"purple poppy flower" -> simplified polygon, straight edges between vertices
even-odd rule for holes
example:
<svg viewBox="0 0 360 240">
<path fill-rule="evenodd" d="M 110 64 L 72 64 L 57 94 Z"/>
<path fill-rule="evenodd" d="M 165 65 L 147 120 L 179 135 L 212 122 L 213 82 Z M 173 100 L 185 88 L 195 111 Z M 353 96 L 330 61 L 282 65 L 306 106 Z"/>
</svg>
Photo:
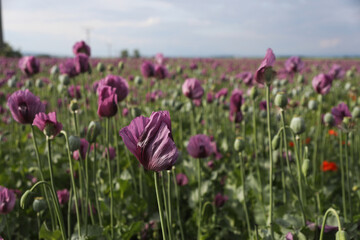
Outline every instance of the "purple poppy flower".
<svg viewBox="0 0 360 240">
<path fill-rule="evenodd" d="M 116 89 L 108 86 L 102 86 L 100 92 L 97 93 L 99 94 L 98 101 L 98 110 L 97 112 L 100 117 L 110 117 L 114 116 L 117 112 L 118 109 L 117 104 L 117 98 Z"/>
<path fill-rule="evenodd" d="M 66 189 L 62 189 L 64 190 L 59 190 L 57 191 L 57 195 L 60 205 L 64 205 L 65 204 L 69 201 L 70 195 L 69 191 Z"/>
<path fill-rule="evenodd" d="M 62 64 L 61 62 L 59 66 L 60 72 L 61 74 L 65 74 L 69 77 L 71 78 L 77 76 L 78 74 L 74 61 L 74 59 L 68 59 L 64 62 Z"/>
<path fill-rule="evenodd" d="M 293 240 L 294 238 L 293 239 L 293 234 L 290 232 L 288 232 L 285 237 L 286 240 Z"/>
<path fill-rule="evenodd" d="M 63 127 L 61 123 L 57 121 L 56 114 L 55 112 L 52 112 L 48 114 L 46 114 L 42 112 L 41 112 L 37 114 L 36 115 L 32 125 L 34 125 L 38 127 L 41 131 L 43 131 L 46 136 L 53 138 L 59 134 Z"/>
<path fill-rule="evenodd" d="M 257 82 L 262 85 L 265 84 L 265 71 L 268 69 L 273 67 L 276 59 L 272 49 L 268 48 L 265 57 L 256 72 L 255 77 L 256 82 Z"/>
<path fill-rule="evenodd" d="M 242 79 L 242 80 L 247 86 L 251 86 L 255 83 L 253 81 L 254 79 L 253 74 L 250 72 L 244 72 L 240 74 L 239 73 L 239 78 Z"/>
<path fill-rule="evenodd" d="M 162 53 L 157 53 L 155 57 L 155 60 L 157 64 L 162 65 L 165 63 L 165 59 Z"/>
<path fill-rule="evenodd" d="M 116 156 L 116 149 L 113 147 L 109 147 L 110 156 L 109 154 L 110 161 L 111 160 L 113 160 Z M 106 158 L 107 158 L 108 148 L 106 148 L 103 154 L 103 157 Z"/>
<path fill-rule="evenodd" d="M 332 79 L 341 79 L 345 76 L 345 72 L 341 66 L 337 64 L 334 64 L 331 68 L 328 74 L 328 75 L 332 77 Z"/>
<path fill-rule="evenodd" d="M 190 78 L 192 79 L 186 79 L 183 85 L 182 86 L 182 91 L 185 96 L 191 99 L 201 99 L 204 93 L 204 90 L 201 85 L 200 81 L 194 78 Z"/>
<path fill-rule="evenodd" d="M 226 98 L 226 97 L 228 93 L 228 89 L 227 88 L 223 88 L 221 89 L 215 94 L 215 98 L 218 99 L 220 99 L 222 97 Z"/>
<path fill-rule="evenodd" d="M 344 103 L 340 103 L 337 107 L 333 107 L 331 111 L 332 114 L 335 120 L 335 124 L 337 125 L 341 124 L 345 116 L 346 117 L 352 117 L 351 113 L 348 108 L 348 106 Z"/>
<path fill-rule="evenodd" d="M 142 75 L 146 78 L 153 77 L 155 72 L 153 64 L 147 61 L 143 62 L 145 63 L 142 63 L 141 67 L 141 71 Z"/>
<path fill-rule="evenodd" d="M 266 111 L 267 107 L 266 100 L 262 100 L 264 101 L 260 101 L 259 106 L 260 110 L 265 111 Z M 270 106 L 271 108 L 271 104 L 270 102 Z"/>
<path fill-rule="evenodd" d="M 156 65 L 154 71 L 154 75 L 157 79 L 161 80 L 166 78 L 168 76 L 168 72 L 166 68 L 167 67 L 165 67 L 161 65 Z"/>
<path fill-rule="evenodd" d="M 182 173 L 180 173 L 176 175 L 176 181 L 179 186 L 184 186 L 188 184 L 188 179 L 186 175 Z"/>
<path fill-rule="evenodd" d="M 122 116 L 125 117 L 127 117 L 129 113 L 129 112 L 128 108 L 123 108 L 122 112 Z"/>
<path fill-rule="evenodd" d="M 68 93 L 71 98 L 80 99 L 81 99 L 81 86 L 79 85 L 76 86 L 72 85 L 68 87 Z"/>
<path fill-rule="evenodd" d="M 189 68 L 192 70 L 194 70 L 198 69 L 198 65 L 197 64 L 193 62 L 193 63 L 190 64 Z"/>
<path fill-rule="evenodd" d="M 6 188 L 7 187 L 0 186 L 0 214 L 6 214 L 10 213 L 13 209 L 15 205 L 16 197 L 13 191 Z"/>
<path fill-rule="evenodd" d="M 100 80 L 99 85 L 97 89 L 98 93 L 102 91 L 101 90 L 102 86 L 108 86 L 114 88 L 117 96 L 117 101 L 119 102 L 125 99 L 129 92 L 129 86 L 126 80 L 125 79 L 118 76 L 113 75 L 109 75 L 104 78 L 105 79 Z"/>
<path fill-rule="evenodd" d="M 215 168 L 214 167 L 214 161 L 213 160 L 209 160 L 211 161 L 207 162 L 207 166 L 211 169 Z"/>
<path fill-rule="evenodd" d="M 33 95 L 30 91 L 26 89 L 25 91 L 21 90 L 14 92 L 8 99 L 7 104 L 15 121 L 22 124 L 32 124 L 34 120 L 36 114 L 40 113 L 45 111 L 45 107 L 44 105 L 37 96 Z"/>
<path fill-rule="evenodd" d="M 160 111 L 158 112 L 153 112 L 149 118 L 140 116 L 131 121 L 129 126 L 122 128 L 119 133 L 123 140 L 126 146 L 134 155 L 144 167 L 146 170 L 158 171 L 169 170 L 175 163 L 178 157 L 178 151 L 172 137 L 170 115 L 168 111 Z"/>
<path fill-rule="evenodd" d="M 222 158 L 222 154 L 218 151 L 216 141 L 212 138 L 214 137 L 210 137 L 211 143 L 211 145 L 213 149 L 213 154 L 215 155 L 215 159 L 218 160 L 220 160 Z"/>
<path fill-rule="evenodd" d="M 243 93 L 242 91 L 238 89 L 234 89 L 231 96 L 230 101 L 230 113 L 229 117 L 230 121 L 241 122 L 242 119 L 241 106 L 244 100 L 243 99 Z M 241 117 L 240 114 L 237 113 L 241 113 Z"/>
<path fill-rule="evenodd" d="M 220 193 L 219 193 L 215 196 L 214 201 L 214 203 L 217 208 L 219 208 L 223 206 L 228 200 L 228 196 L 224 196 Z"/>
<path fill-rule="evenodd" d="M 83 73 L 88 72 L 90 67 L 89 62 L 89 58 L 86 54 L 82 53 L 80 53 L 75 56 L 74 61 L 75 68 L 77 73 Z"/>
<path fill-rule="evenodd" d="M 80 160 L 80 156 L 82 160 L 85 160 L 87 152 L 89 146 L 89 142 L 84 138 L 83 138 L 81 139 L 80 140 L 80 149 L 73 152 L 73 158 L 76 160 Z"/>
<path fill-rule="evenodd" d="M 333 80 L 331 76 L 322 73 L 314 77 L 312 81 L 312 85 L 315 91 L 320 94 L 324 95 L 328 93 L 329 92 L 332 85 L 332 80 Z"/>
<path fill-rule="evenodd" d="M 192 136 L 189 141 L 188 143 L 187 150 L 190 156 L 192 156 L 194 158 L 205 158 L 210 156 L 213 152 L 213 147 L 212 147 L 210 138 L 207 135 L 199 134 L 198 135 Z"/>
<path fill-rule="evenodd" d="M 91 56 L 91 52 L 90 47 L 83 41 L 79 41 L 81 42 L 76 42 L 73 47 L 73 51 L 74 55 L 76 55 L 80 53 L 83 53 L 87 55 L 87 56 Z"/>
<path fill-rule="evenodd" d="M 20 59 L 18 65 L 21 71 L 28 76 L 31 76 L 39 72 L 40 70 L 40 63 L 38 59 L 37 59 L 33 56 L 27 56 Z"/>
<path fill-rule="evenodd" d="M 212 93 L 210 91 L 207 95 L 207 103 L 212 103 L 213 102 L 213 98 L 214 98 Z"/>
<path fill-rule="evenodd" d="M 293 56 L 289 58 L 285 61 L 285 68 L 288 73 L 295 73 L 299 72 L 304 68 L 304 64 L 300 57 L 296 56 Z"/>
<path fill-rule="evenodd" d="M 324 230 L 325 234 L 326 233 L 333 231 L 337 231 L 338 229 L 338 227 L 334 226 L 325 225 Z M 312 231 L 315 231 L 316 229 L 316 224 L 312 222 L 308 221 L 306 221 L 306 224 L 308 228 Z M 317 229 L 321 229 L 322 225 L 319 224 L 317 227 L 319 228 Z"/>
</svg>

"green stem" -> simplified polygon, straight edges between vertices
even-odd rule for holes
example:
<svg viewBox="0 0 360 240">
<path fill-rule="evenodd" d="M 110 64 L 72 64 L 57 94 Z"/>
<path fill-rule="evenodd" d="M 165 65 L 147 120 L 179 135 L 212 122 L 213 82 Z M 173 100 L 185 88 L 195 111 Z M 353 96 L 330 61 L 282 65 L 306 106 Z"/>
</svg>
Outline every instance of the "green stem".
<svg viewBox="0 0 360 240">
<path fill-rule="evenodd" d="M 300 198 L 303 203 L 304 203 L 303 189 L 302 182 L 301 161 L 300 159 L 299 146 L 299 139 L 300 139 L 298 135 L 297 134 L 294 140 L 295 140 L 295 147 L 296 161 L 297 169 L 298 185 Z"/>
<path fill-rule="evenodd" d="M 269 157 L 270 164 L 269 177 L 269 216 L 270 222 L 271 238 L 274 239 L 273 219 L 273 159 L 271 141 L 272 143 L 271 133 L 271 129 L 270 110 L 270 86 L 267 84 L 265 84 L 266 90 L 266 102 L 267 110 L 266 108 L 267 114 L 267 125 L 268 137 Z"/>
<path fill-rule="evenodd" d="M 326 212 L 323 219 L 321 231 L 319 240 L 323 240 L 323 238 L 324 230 L 327 218 L 330 213 L 332 213 L 336 217 L 338 224 L 338 231 L 342 231 L 341 222 L 339 216 L 336 211 L 332 208 L 329 208 Z"/>
<path fill-rule="evenodd" d="M 350 220 L 351 223 L 352 221 L 352 210 L 351 193 L 351 189 L 350 176 L 349 165 L 348 148 L 348 133 L 345 133 L 345 162 L 346 174 L 347 190 L 349 206 L 349 210 L 350 216 L 349 214 Z"/>
<path fill-rule="evenodd" d="M 113 189 L 112 178 L 112 174 L 110 158 L 110 154 L 107 154 L 107 161 L 109 178 L 110 190 L 110 224 L 111 234 L 111 238 L 114 239 L 114 218 L 113 214 L 114 210 L 113 199 Z M 109 135 L 110 131 L 109 126 L 109 118 L 106 118 L 106 145 L 109 150 L 110 146 L 110 142 Z"/>
<path fill-rule="evenodd" d="M 163 240 L 166 240 L 165 227 L 163 214 L 162 209 L 163 209 L 162 204 L 160 197 L 159 191 L 160 191 L 158 184 L 158 181 L 157 172 L 154 172 L 154 178 L 156 194 L 158 206 L 159 215 L 160 219 L 162 234 L 162 236 Z"/>
<path fill-rule="evenodd" d="M 198 184 L 198 228 L 197 239 L 200 240 L 201 238 L 201 216 L 202 212 L 201 209 L 202 205 L 201 194 L 201 158 L 197 159 L 197 166 Z"/>
<path fill-rule="evenodd" d="M 245 213 L 246 222 L 247 226 L 248 234 L 249 239 L 251 239 L 251 227 L 249 218 L 248 211 L 246 203 L 245 180 L 245 172 L 244 163 L 243 159 L 242 154 L 243 153 L 239 152 L 240 163 L 241 169 L 242 187 L 243 192 L 244 196 L 243 202 L 243 206 Z"/>
<path fill-rule="evenodd" d="M 314 141 L 314 145 L 313 162 L 313 178 L 314 186 L 318 185 L 317 184 L 317 179 L 316 181 L 318 169 L 317 171 L 319 162 L 317 157 L 318 149 L 318 142 L 319 136 L 321 132 L 321 120 L 322 102 L 322 97 L 320 97 L 319 106 L 317 116 L 317 125 L 315 137 Z"/>
<path fill-rule="evenodd" d="M 184 236 L 182 224 L 180 213 L 180 205 L 179 194 L 177 182 L 176 180 L 175 167 L 173 167 L 173 180 L 175 187 L 175 193 L 177 208 L 177 214 L 178 222 L 180 230 L 181 235 L 181 239 L 184 240 Z"/>
<path fill-rule="evenodd" d="M 168 219 L 170 227 L 170 239 L 173 239 L 172 222 L 172 216 L 171 193 L 171 172 L 169 169 L 167 172 L 168 183 L 167 184 L 167 192 L 168 208 Z"/>
<path fill-rule="evenodd" d="M 163 171 L 161 177 L 162 183 L 161 188 L 162 186 L 162 192 L 163 198 L 165 209 L 166 215 L 166 219 L 168 231 L 168 235 L 169 239 L 172 239 L 171 228 L 169 216 L 169 211 L 168 204 L 165 191 L 165 174 L 163 174 Z"/>
<path fill-rule="evenodd" d="M 70 187 L 69 194 L 68 208 L 67 213 L 67 224 L 68 236 L 71 236 L 71 211 L 72 201 L 73 195 L 73 191 L 72 187 Z"/>
<path fill-rule="evenodd" d="M 88 158 L 90 150 L 90 144 L 89 144 L 86 152 L 85 161 L 85 206 L 88 206 L 89 198 L 89 191 L 90 181 L 88 169 Z M 89 208 L 87 207 L 85 207 L 85 237 L 87 234 L 88 216 L 88 212 L 91 211 L 92 211 L 91 206 L 91 204 L 89 204 Z"/>
<path fill-rule="evenodd" d="M 46 137 L 47 146 L 48 150 L 48 160 L 50 176 L 51 189 L 53 193 L 54 203 L 55 207 L 55 211 L 57 212 L 59 223 L 63 238 L 66 239 L 66 235 L 64 223 L 63 218 L 60 211 L 59 201 L 57 195 L 54 184 L 53 175 L 52 163 L 51 148 L 51 139 L 48 137 Z"/>
<path fill-rule="evenodd" d="M 117 177 L 120 178 L 120 151 L 118 143 L 118 132 L 116 131 L 114 131 L 114 137 L 116 149 L 116 161 L 117 161 L 116 163 Z M 114 129 L 117 129 L 117 121 L 115 116 L 113 119 Z M 118 107 L 120 110 L 119 106 Z"/>
<path fill-rule="evenodd" d="M 73 116 L 75 129 L 75 133 L 78 137 L 79 135 L 78 125 L 77 121 L 76 112 L 77 111 L 73 112 Z"/>
<path fill-rule="evenodd" d="M 7 236 L 8 234 L 8 239 L 11 240 L 11 237 L 8 224 L 7 215 L 5 214 L 4 216 L 6 228 Z"/>
<path fill-rule="evenodd" d="M 101 227 L 103 226 L 102 221 L 102 217 L 101 210 L 99 202 L 99 191 L 97 181 L 96 168 L 97 170 L 96 152 L 96 143 L 95 141 L 93 145 L 94 147 L 94 154 L 93 171 L 93 179 L 95 190 L 95 199 L 99 224 Z"/>
<path fill-rule="evenodd" d="M 342 138 L 342 133 L 343 132 L 339 131 L 339 135 L 340 153 L 340 159 L 341 177 L 342 195 L 343 210 L 344 214 L 344 218 L 347 220 L 348 220 L 347 215 L 346 196 L 345 189 L 345 175 L 344 170 L 343 155 Z"/>
<path fill-rule="evenodd" d="M 67 134 L 65 131 L 61 131 L 61 133 L 65 136 L 67 152 L 69 163 L 70 170 L 70 174 L 72 186 L 72 188 L 75 200 L 75 207 L 77 220 L 78 228 L 78 236 L 80 239 L 81 235 L 81 230 L 80 217 L 78 203 L 78 199 L 77 190 L 74 177 L 74 173 L 72 160 L 70 152 L 70 148 Z"/>
<path fill-rule="evenodd" d="M 283 201 L 285 205 L 287 202 L 286 184 L 285 173 L 284 165 L 283 161 L 284 161 L 282 156 L 283 148 L 283 141 L 280 141 L 280 146 L 279 148 L 280 156 L 281 172 L 282 185 L 283 195 Z"/>
</svg>

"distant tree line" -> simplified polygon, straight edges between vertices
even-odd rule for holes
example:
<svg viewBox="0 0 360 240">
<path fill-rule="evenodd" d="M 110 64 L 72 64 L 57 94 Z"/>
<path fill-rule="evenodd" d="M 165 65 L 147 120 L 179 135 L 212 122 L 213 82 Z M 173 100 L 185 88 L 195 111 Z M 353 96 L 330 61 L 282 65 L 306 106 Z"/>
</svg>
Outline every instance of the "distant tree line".
<svg viewBox="0 0 360 240">
<path fill-rule="evenodd" d="M 139 58 L 141 57 L 140 53 L 138 49 L 134 49 L 133 52 L 132 56 L 129 55 L 129 51 L 127 49 L 123 49 L 122 51 L 121 49 L 120 56 L 122 58 L 126 58 L 130 57 L 135 58 Z"/>
</svg>

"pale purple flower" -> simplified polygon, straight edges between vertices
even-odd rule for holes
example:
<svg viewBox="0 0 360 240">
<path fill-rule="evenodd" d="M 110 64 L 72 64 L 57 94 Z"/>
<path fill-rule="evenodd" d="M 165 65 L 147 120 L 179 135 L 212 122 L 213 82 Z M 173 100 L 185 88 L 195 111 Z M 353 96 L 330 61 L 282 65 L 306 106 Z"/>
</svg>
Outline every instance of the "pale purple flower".
<svg viewBox="0 0 360 240">
<path fill-rule="evenodd" d="M 200 81 L 194 78 L 190 78 L 192 79 L 186 79 L 183 85 L 182 86 L 182 91 L 185 96 L 191 99 L 201 99 L 204 93 L 204 90 L 201 85 Z"/>
<path fill-rule="evenodd" d="M 179 186 L 184 186 L 188 184 L 188 179 L 186 175 L 182 173 L 180 173 L 176 175 L 176 181 Z"/>
<path fill-rule="evenodd" d="M 333 78 L 331 79 L 342 79 L 345 75 L 345 71 L 340 65 L 336 64 L 334 64 L 331 68 L 328 74 L 329 75 Z"/>
<path fill-rule="evenodd" d="M 296 56 L 293 56 L 289 58 L 285 61 L 285 68 L 287 72 L 291 73 L 295 73 L 299 72 L 304 68 L 304 64 L 300 57 Z"/>
<path fill-rule="evenodd" d="M 90 67 L 89 63 L 89 59 L 88 55 L 87 55 L 83 53 L 79 53 L 75 56 L 74 61 L 75 68 L 77 73 L 83 73 L 88 72 Z"/>
<path fill-rule="evenodd" d="M 18 65 L 21 71 L 28 76 L 31 76 L 39 72 L 40 70 L 40 63 L 38 59 L 37 59 L 33 56 L 25 56 L 27 57 L 22 57 L 19 61 Z"/>
<path fill-rule="evenodd" d="M 285 240 L 293 240 L 294 238 L 293 239 L 293 234 L 290 232 L 287 233 L 285 238 L 287 239 Z"/>
<path fill-rule="evenodd" d="M 119 102 L 125 99 L 129 92 L 129 86 L 126 80 L 126 79 L 123 78 L 118 76 L 113 75 L 109 75 L 102 79 L 101 79 L 97 88 L 97 93 L 101 92 L 101 91 L 102 86 L 109 86 L 115 89 L 115 90 L 117 97 L 117 101 Z"/>
<path fill-rule="evenodd" d="M 41 131 L 43 131 L 46 136 L 53 138 L 59 134 L 63 127 L 61 123 L 57 121 L 56 114 L 55 112 L 52 112 L 48 114 L 46 114 L 42 112 L 39 112 L 35 117 L 33 123 L 33 125 L 38 127 Z"/>
<path fill-rule="evenodd" d="M 64 190 L 59 190 L 57 191 L 57 195 L 60 205 L 64 205 L 65 204 L 69 201 L 70 195 L 69 191 L 66 189 L 62 189 Z"/>
<path fill-rule="evenodd" d="M 117 112 L 118 109 L 117 104 L 117 98 L 116 89 L 108 86 L 102 86 L 100 91 L 97 93 L 99 94 L 98 99 L 98 110 L 97 112 L 100 117 L 110 117 L 114 116 Z"/>
<path fill-rule="evenodd" d="M 188 143 L 187 150 L 190 156 L 192 156 L 194 158 L 205 158 L 210 156 L 213 152 L 213 147 L 210 139 L 207 135 L 199 134 L 198 135 L 192 136 L 189 141 Z"/>
<path fill-rule="evenodd" d="M 160 65 L 156 65 L 154 71 L 154 75 L 157 79 L 161 80 L 167 78 L 168 76 L 168 72 L 165 66 Z"/>
<path fill-rule="evenodd" d="M 335 124 L 337 125 L 341 124 L 345 116 L 346 117 L 352 117 L 351 112 L 349 111 L 348 107 L 345 103 L 341 103 L 337 106 L 332 108 L 331 112 L 335 120 Z"/>
<path fill-rule="evenodd" d="M 227 88 L 223 88 L 221 89 L 215 94 L 215 98 L 218 99 L 220 99 L 222 97 L 226 98 L 226 97 L 228 93 L 228 89 Z"/>
<path fill-rule="evenodd" d="M 78 74 L 74 61 L 74 59 L 68 59 L 64 62 L 60 63 L 59 67 L 60 71 L 61 74 L 65 74 L 69 77 L 71 78 L 77 76 Z"/>
<path fill-rule="evenodd" d="M 91 56 L 91 52 L 90 47 L 83 41 L 79 41 L 81 42 L 76 42 L 73 47 L 73 51 L 74 55 L 76 55 L 80 53 L 83 53 L 87 55 L 87 56 Z"/>
<path fill-rule="evenodd" d="M 315 91 L 320 94 L 323 95 L 327 94 L 330 90 L 332 85 L 332 81 L 333 81 L 332 77 L 326 74 L 321 73 L 313 78 L 312 83 L 312 85 Z"/>
<path fill-rule="evenodd" d="M 83 160 L 85 160 L 87 152 L 89 146 L 89 142 L 84 138 L 80 139 L 80 149 L 73 152 L 73 158 L 76 160 L 80 160 L 80 158 Z"/>
<path fill-rule="evenodd" d="M 145 61 L 146 62 L 142 63 L 141 67 L 141 71 L 142 75 L 146 78 L 153 77 L 155 72 L 155 70 L 153 64 L 151 62 Z"/>
<path fill-rule="evenodd" d="M 16 197 L 13 191 L 6 188 L 7 187 L 0 186 L 0 214 L 6 214 L 10 213 L 13 209 L 15 205 Z"/>
<path fill-rule="evenodd" d="M 274 65 L 276 59 L 272 49 L 268 48 L 265 57 L 256 72 L 255 77 L 256 82 L 263 85 L 264 83 L 265 85 L 265 72 L 268 68 L 272 68 Z"/>
</svg>

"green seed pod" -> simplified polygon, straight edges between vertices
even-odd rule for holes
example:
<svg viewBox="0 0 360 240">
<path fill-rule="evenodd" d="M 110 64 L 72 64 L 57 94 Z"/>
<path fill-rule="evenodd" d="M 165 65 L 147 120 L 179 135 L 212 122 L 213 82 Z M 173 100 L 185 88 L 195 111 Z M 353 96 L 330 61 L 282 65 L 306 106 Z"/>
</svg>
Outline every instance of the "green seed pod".
<svg viewBox="0 0 360 240">
<path fill-rule="evenodd" d="M 256 87 L 252 87 L 250 91 L 250 95 L 251 99 L 255 100 L 258 95 L 258 92 Z"/>
<path fill-rule="evenodd" d="M 77 136 L 70 136 L 68 140 L 69 141 L 69 145 L 70 151 L 75 151 L 79 149 L 80 147 L 81 142 L 79 137 Z"/>
<path fill-rule="evenodd" d="M 50 74 L 53 76 L 59 73 L 59 67 L 57 65 L 53 65 L 55 66 L 52 66 L 50 70 Z"/>
<path fill-rule="evenodd" d="M 79 109 L 79 107 L 78 103 L 76 99 L 72 99 L 69 106 L 70 111 L 73 113 Z"/>
<path fill-rule="evenodd" d="M 178 66 L 176 70 L 177 74 L 182 74 L 183 70 L 181 66 Z"/>
<path fill-rule="evenodd" d="M 21 196 L 20 203 L 20 207 L 23 209 L 27 208 L 31 203 L 33 198 L 33 193 L 29 190 L 28 190 Z"/>
<path fill-rule="evenodd" d="M 264 72 L 265 80 L 265 81 L 268 85 L 272 85 L 271 84 L 274 79 L 276 73 L 275 72 L 272 68 L 273 67 L 267 67 Z"/>
<path fill-rule="evenodd" d="M 131 115 L 133 116 L 133 118 L 137 117 L 141 115 L 141 110 L 139 108 L 133 107 L 135 108 L 131 108 L 130 113 L 131 111 Z"/>
<path fill-rule="evenodd" d="M 32 81 L 30 80 L 26 80 L 24 85 L 26 89 L 27 88 L 31 88 L 33 85 Z"/>
<path fill-rule="evenodd" d="M 47 204 L 45 199 L 42 197 L 36 197 L 33 202 L 32 207 L 33 205 L 33 210 L 38 213 L 38 212 L 42 212 L 41 211 L 46 209 L 47 208 Z"/>
<path fill-rule="evenodd" d="M 277 150 L 278 149 L 280 145 L 280 141 L 281 139 L 278 134 L 276 135 L 275 135 L 272 141 L 272 148 L 273 150 Z"/>
<path fill-rule="evenodd" d="M 295 117 L 291 120 L 290 127 L 294 132 L 297 136 L 298 135 L 304 132 L 305 130 L 305 122 L 303 118 L 301 117 Z"/>
<path fill-rule="evenodd" d="M 35 86 L 38 88 L 42 88 L 44 85 L 44 81 L 43 83 L 42 79 L 37 79 L 35 83 Z"/>
<path fill-rule="evenodd" d="M 106 68 L 104 64 L 101 62 L 99 62 L 96 67 L 96 68 L 98 72 L 104 72 Z"/>
<path fill-rule="evenodd" d="M 59 76 L 59 79 L 60 83 L 66 86 L 70 84 L 70 79 L 67 74 L 63 74 Z"/>
<path fill-rule="evenodd" d="M 111 64 L 110 64 L 107 66 L 107 70 L 111 72 L 114 70 L 114 66 Z"/>
<path fill-rule="evenodd" d="M 138 85 L 142 85 L 143 81 L 141 77 L 140 76 L 136 76 L 134 80 L 135 84 Z"/>
<path fill-rule="evenodd" d="M 298 83 L 303 84 L 305 81 L 305 77 L 303 75 L 299 75 L 297 79 Z"/>
<path fill-rule="evenodd" d="M 121 60 L 118 64 L 118 68 L 119 70 L 123 70 L 124 68 L 124 62 L 122 61 Z"/>
<path fill-rule="evenodd" d="M 341 230 L 337 232 L 336 235 L 336 240 L 348 240 L 350 239 L 347 233 L 348 232 L 343 231 L 345 230 Z"/>
<path fill-rule="evenodd" d="M 310 100 L 308 103 L 308 108 L 311 110 L 317 110 L 318 106 L 318 104 L 316 100 Z"/>
<path fill-rule="evenodd" d="M 355 107 L 352 112 L 352 117 L 355 118 L 360 118 L 360 108 L 359 107 Z"/>
<path fill-rule="evenodd" d="M 249 109 L 247 104 L 243 104 L 241 107 L 241 111 L 245 113 L 249 110 L 247 109 Z"/>
<path fill-rule="evenodd" d="M 17 87 L 16 86 L 17 81 L 16 78 L 12 77 L 13 78 L 10 78 L 7 82 L 8 87 L 13 88 Z"/>
<path fill-rule="evenodd" d="M 60 83 L 60 84 L 57 85 L 57 89 L 58 93 L 62 93 L 64 89 L 64 85 Z"/>
<path fill-rule="evenodd" d="M 324 116 L 324 123 L 328 125 L 333 125 L 334 121 L 334 118 L 332 114 L 330 113 L 326 113 Z"/>
<path fill-rule="evenodd" d="M 95 142 L 98 135 L 100 135 L 102 129 L 100 123 L 96 121 L 91 121 L 88 127 L 88 129 L 86 138 L 89 143 L 93 143 Z"/>
<path fill-rule="evenodd" d="M 242 137 L 237 137 L 234 143 L 234 147 L 235 151 L 240 152 L 242 152 L 243 151 L 245 147 L 245 143 Z"/>
<path fill-rule="evenodd" d="M 302 172 L 305 177 L 307 177 L 309 173 L 310 167 L 310 160 L 308 159 L 304 159 L 302 166 Z"/>
<path fill-rule="evenodd" d="M 283 92 L 278 92 L 276 96 L 274 102 L 277 107 L 284 108 L 286 107 L 288 102 L 287 95 Z"/>
</svg>

